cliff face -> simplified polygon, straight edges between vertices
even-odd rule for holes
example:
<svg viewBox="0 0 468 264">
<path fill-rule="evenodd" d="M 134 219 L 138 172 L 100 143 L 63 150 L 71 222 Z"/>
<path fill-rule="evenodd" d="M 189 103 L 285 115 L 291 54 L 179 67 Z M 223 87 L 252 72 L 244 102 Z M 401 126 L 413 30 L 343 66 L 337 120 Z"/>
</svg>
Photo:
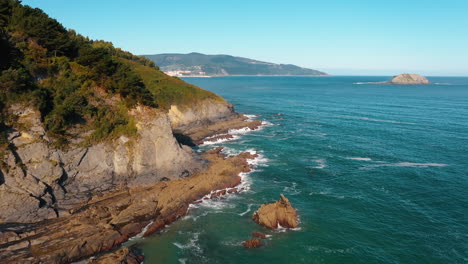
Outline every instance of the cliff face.
<svg viewBox="0 0 468 264">
<path fill-rule="evenodd" d="M 4 163 L 0 171 L 0 222 L 30 222 L 69 214 L 69 210 L 78 203 L 84 201 L 97 194 L 111 190 L 119 185 L 134 185 L 154 183 L 164 180 L 190 176 L 194 172 L 206 168 L 206 162 L 186 146 L 181 146 L 173 137 L 170 120 L 167 114 L 145 107 L 138 107 L 130 112 L 136 119 L 138 132 L 136 137 L 128 138 L 123 136 L 111 142 L 102 143 L 88 147 L 72 146 L 67 150 L 60 150 L 52 147 L 40 120 L 39 112 L 29 107 L 16 106 L 10 108 L 11 114 L 18 117 L 19 128 L 8 131 L 9 147 L 2 157 Z M 205 119 L 198 117 L 197 121 L 206 123 L 211 115 L 207 115 Z M 189 121 L 196 119 L 181 117 L 187 126 Z M 201 109 L 211 109 L 209 105 Z"/>
<path fill-rule="evenodd" d="M 180 107 L 173 104 L 169 110 L 168 115 L 173 129 L 179 131 L 185 131 L 194 128 L 209 125 L 215 122 L 231 119 L 239 116 L 234 110 L 232 104 L 228 103 L 229 102 L 219 100 L 215 101 L 211 99 L 206 99 L 189 108 L 187 107 Z"/>
</svg>

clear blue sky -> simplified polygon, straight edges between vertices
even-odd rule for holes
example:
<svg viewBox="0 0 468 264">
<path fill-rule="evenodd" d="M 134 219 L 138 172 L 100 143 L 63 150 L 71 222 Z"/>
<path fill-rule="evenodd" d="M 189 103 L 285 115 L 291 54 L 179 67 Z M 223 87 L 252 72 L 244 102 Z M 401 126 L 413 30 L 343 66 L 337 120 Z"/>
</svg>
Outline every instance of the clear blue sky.
<svg viewBox="0 0 468 264">
<path fill-rule="evenodd" d="M 406 72 L 411 72 L 429 75 L 449 75 L 468 76 L 468 0 L 361 0 L 357 1 L 345 0 L 287 0 L 245 0 L 230 1 L 192 0 L 112 0 L 23 0 L 24 4 L 40 8 L 67 27 L 93 39 L 102 39 L 113 42 L 117 46 L 136 54 L 181 53 L 196 52 L 211 54 L 227 54 L 278 63 L 289 63 L 322 70 L 332 74 L 370 75 L 390 75 Z"/>
</svg>

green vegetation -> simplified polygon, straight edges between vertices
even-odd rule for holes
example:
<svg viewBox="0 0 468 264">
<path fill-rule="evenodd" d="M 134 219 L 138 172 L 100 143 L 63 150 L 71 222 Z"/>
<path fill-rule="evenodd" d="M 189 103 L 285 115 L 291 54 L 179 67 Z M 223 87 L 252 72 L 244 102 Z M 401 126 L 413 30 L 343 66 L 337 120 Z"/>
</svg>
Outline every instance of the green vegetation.
<svg viewBox="0 0 468 264">
<path fill-rule="evenodd" d="M 171 77 L 154 68 L 139 64 L 135 62 L 126 60 L 121 61 L 129 65 L 141 76 L 146 87 L 155 97 L 157 104 L 164 108 L 168 108 L 171 104 L 184 105 L 190 105 L 195 103 L 200 100 L 209 98 L 215 101 L 225 100 L 215 94 L 199 88 L 193 85 L 187 83 L 176 77 Z"/>
<path fill-rule="evenodd" d="M 132 135 L 136 133 L 135 121 L 128 114 L 128 110 L 138 105 L 167 108 L 172 104 L 189 104 L 204 98 L 220 98 L 211 93 L 166 75 L 150 60 L 113 47 L 112 43 L 103 41 L 94 41 L 78 34 L 74 31 L 65 29 L 59 22 L 50 18 L 41 10 L 22 5 L 19 0 L 1 0 L 0 8 L 0 144 L 6 143 L 6 130 L 16 122 L 7 112 L 10 105 L 17 103 L 33 106 L 40 110 L 46 131 L 59 147 L 65 147 L 70 139 L 82 132 L 93 131 L 86 140 L 90 144 L 123 135 Z"/>
</svg>

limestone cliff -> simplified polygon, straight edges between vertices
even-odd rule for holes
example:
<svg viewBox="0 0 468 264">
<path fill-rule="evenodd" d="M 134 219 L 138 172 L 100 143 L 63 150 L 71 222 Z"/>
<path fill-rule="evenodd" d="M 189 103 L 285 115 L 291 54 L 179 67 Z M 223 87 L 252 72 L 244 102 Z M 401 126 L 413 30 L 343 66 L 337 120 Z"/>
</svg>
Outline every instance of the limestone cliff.
<svg viewBox="0 0 468 264">
<path fill-rule="evenodd" d="M 223 100 L 215 100 L 211 99 L 206 99 L 190 107 L 183 107 L 175 105 L 172 105 L 168 113 L 171 123 L 172 129 L 179 131 L 184 131 L 189 129 L 208 125 L 218 121 L 222 121 L 235 118 L 239 116 L 234 110 L 232 104 L 229 103 Z"/>
<path fill-rule="evenodd" d="M 78 144 L 71 146 L 66 150 L 55 149 L 46 135 L 40 119 L 40 113 L 32 108 L 16 105 L 10 109 L 12 115 L 17 115 L 19 127 L 8 131 L 9 147 L 2 157 L 3 165 L 0 170 L 0 222 L 30 222 L 60 216 L 67 215 L 71 207 L 96 195 L 111 190 L 120 184 L 131 185 L 154 183 L 164 180 L 190 176 L 195 171 L 203 169 L 207 162 L 194 153 L 190 148 L 179 144 L 173 136 L 168 114 L 146 107 L 138 107 L 129 112 L 136 118 L 138 131 L 136 137 L 130 138 L 123 136 L 111 142 L 104 142 L 88 147 L 82 147 Z"/>
</svg>

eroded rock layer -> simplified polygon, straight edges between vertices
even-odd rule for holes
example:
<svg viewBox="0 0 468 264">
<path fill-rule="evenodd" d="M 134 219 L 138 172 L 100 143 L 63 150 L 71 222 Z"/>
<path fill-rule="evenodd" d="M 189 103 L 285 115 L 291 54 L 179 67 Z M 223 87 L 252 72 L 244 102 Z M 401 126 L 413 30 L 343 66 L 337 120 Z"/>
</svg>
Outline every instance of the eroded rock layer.
<svg viewBox="0 0 468 264">
<path fill-rule="evenodd" d="M 240 183 L 239 172 L 250 172 L 250 166 L 246 160 L 254 157 L 249 153 L 245 153 L 232 157 L 226 157 L 220 153 L 220 148 L 206 153 L 203 157 L 210 162 L 207 169 L 191 177 L 143 186 L 126 187 L 98 197 L 94 197 L 89 201 L 71 210 L 71 215 L 36 223 L 24 224 L 16 223 L 4 224 L 0 226 L 0 259 L 6 263 L 67 263 L 79 260 L 116 247 L 147 227 L 146 235 L 157 231 L 186 213 L 190 203 L 200 199 L 214 190 L 234 187 Z"/>
</svg>

